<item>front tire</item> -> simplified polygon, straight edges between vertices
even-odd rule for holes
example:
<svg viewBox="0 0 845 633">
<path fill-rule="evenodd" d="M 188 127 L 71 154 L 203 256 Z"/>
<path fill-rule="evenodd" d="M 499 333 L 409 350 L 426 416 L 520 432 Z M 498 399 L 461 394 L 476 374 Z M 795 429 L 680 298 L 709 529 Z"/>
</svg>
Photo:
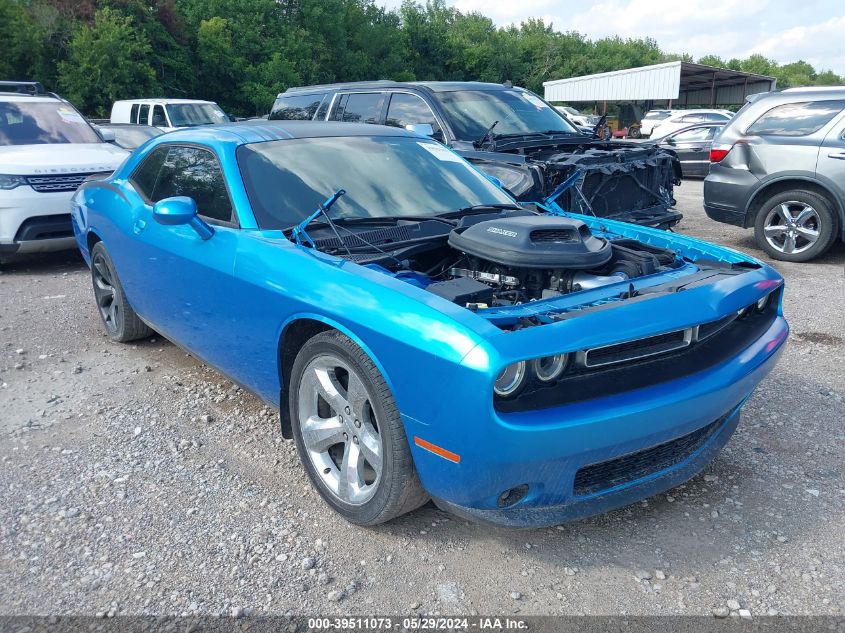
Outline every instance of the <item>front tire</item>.
<svg viewBox="0 0 845 633">
<path fill-rule="evenodd" d="M 773 259 L 791 262 L 806 262 L 820 256 L 830 248 L 836 239 L 837 220 L 832 206 L 828 200 L 817 193 L 805 190 L 794 190 L 775 195 L 764 202 L 757 214 L 755 221 L 755 238 L 758 245 Z"/>
<path fill-rule="evenodd" d="M 363 350 L 342 333 L 332 330 L 318 334 L 307 341 L 296 357 L 291 371 L 289 406 L 293 435 L 301 461 L 312 483 L 330 506 L 351 523 L 370 526 L 385 522 L 417 508 L 429 500 L 416 474 L 400 415 L 389 389 L 377 367 Z"/>
<path fill-rule="evenodd" d="M 150 336 L 153 332 L 138 316 L 132 308 L 126 297 L 112 261 L 106 248 L 102 242 L 97 242 L 91 250 L 91 271 L 94 294 L 100 316 L 110 339 L 117 342 L 127 342 Z"/>
</svg>

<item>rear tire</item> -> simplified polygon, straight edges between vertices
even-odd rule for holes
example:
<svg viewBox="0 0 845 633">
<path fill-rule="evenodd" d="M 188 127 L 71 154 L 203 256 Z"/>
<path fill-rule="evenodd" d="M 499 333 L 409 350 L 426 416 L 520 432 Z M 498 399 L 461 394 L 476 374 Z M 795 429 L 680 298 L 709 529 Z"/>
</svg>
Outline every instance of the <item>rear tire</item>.
<svg viewBox="0 0 845 633">
<path fill-rule="evenodd" d="M 289 408 L 293 434 L 299 455 L 311 482 L 330 507 L 351 523 L 368 526 L 385 522 L 417 508 L 427 502 L 429 497 L 420 484 L 413 462 L 401 418 L 391 393 L 380 372 L 366 353 L 346 336 L 333 329 L 316 335 L 307 341 L 296 357 L 291 372 L 289 395 Z"/>
<path fill-rule="evenodd" d="M 757 213 L 755 220 L 755 238 L 758 245 L 773 259 L 791 262 L 807 262 L 825 253 L 836 240 L 838 221 L 832 205 L 826 198 L 814 192 L 800 189 L 777 194 L 765 201 Z"/>
<path fill-rule="evenodd" d="M 103 242 L 97 242 L 91 250 L 91 269 L 94 294 L 100 316 L 110 339 L 117 342 L 128 342 L 150 336 L 153 332 L 137 315 L 128 302 L 110 256 Z"/>
</svg>

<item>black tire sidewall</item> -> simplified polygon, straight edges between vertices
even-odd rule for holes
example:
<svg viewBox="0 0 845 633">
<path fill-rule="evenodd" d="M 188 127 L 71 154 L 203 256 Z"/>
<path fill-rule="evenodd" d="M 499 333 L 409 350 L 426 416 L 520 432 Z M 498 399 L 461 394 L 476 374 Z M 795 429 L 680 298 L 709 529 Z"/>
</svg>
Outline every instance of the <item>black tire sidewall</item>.
<svg viewBox="0 0 845 633">
<path fill-rule="evenodd" d="M 837 217 L 831 204 L 826 198 L 814 192 L 803 190 L 794 190 L 781 193 L 771 197 L 762 204 L 756 216 L 754 226 L 755 242 L 774 260 L 800 263 L 809 261 L 823 255 L 832 245 L 836 239 Z M 809 250 L 796 254 L 789 254 L 779 251 L 770 245 L 764 235 L 764 225 L 766 217 L 775 206 L 790 201 L 802 202 L 813 207 L 818 214 L 820 222 L 819 233 L 819 239 Z"/>
<path fill-rule="evenodd" d="M 112 329 L 105 320 L 98 306 L 97 310 L 104 327 L 109 337 L 115 341 L 119 341 L 125 336 L 126 320 L 127 316 L 123 307 L 125 301 L 122 288 L 113 263 L 107 249 L 102 242 L 97 242 L 93 247 L 91 251 L 91 262 L 92 284 L 96 283 L 94 276 L 95 275 L 94 262 L 98 255 L 102 256 L 103 260 L 108 268 L 115 293 L 114 301 L 119 303 L 121 308 L 120 321 L 119 328 Z"/>
<path fill-rule="evenodd" d="M 395 503 L 398 492 L 394 487 L 401 484 L 402 473 L 397 472 L 402 462 L 400 454 L 409 450 L 398 412 L 384 381 L 371 362 L 366 365 L 359 360 L 358 356 L 363 353 L 358 346 L 342 334 L 326 332 L 313 337 L 302 347 L 293 364 L 288 393 L 289 410 L 294 440 L 302 463 L 311 482 L 326 502 L 336 511 L 349 521 L 361 525 L 374 525 L 393 517 L 385 517 Z M 376 418 L 379 422 L 379 434 L 382 440 L 383 460 L 382 471 L 376 492 L 370 500 L 360 505 L 350 505 L 337 498 L 325 485 L 308 456 L 302 439 L 298 414 L 299 396 L 299 387 L 305 368 L 312 359 L 324 353 L 336 355 L 348 364 L 360 377 L 368 393 Z M 385 402 L 385 396 L 390 400 Z"/>
</svg>

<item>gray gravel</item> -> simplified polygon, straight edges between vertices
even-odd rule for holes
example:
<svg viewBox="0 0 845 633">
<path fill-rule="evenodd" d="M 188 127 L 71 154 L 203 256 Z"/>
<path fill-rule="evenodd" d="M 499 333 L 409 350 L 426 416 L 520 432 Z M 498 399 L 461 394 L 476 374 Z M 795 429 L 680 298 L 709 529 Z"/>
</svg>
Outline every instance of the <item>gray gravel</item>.
<svg viewBox="0 0 845 633">
<path fill-rule="evenodd" d="M 282 441 L 274 411 L 160 337 L 124 347 L 104 338 L 92 300 L 88 272 L 75 254 L 40 256 L 2 269 L 0 284 L 0 614 L 177 614 L 346 613 L 697 614 L 720 617 L 772 614 L 845 614 L 845 462 L 843 341 L 845 320 L 844 248 L 840 245 L 819 263 L 776 266 L 788 279 L 785 310 L 793 328 L 790 345 L 780 364 L 749 401 L 737 435 L 705 473 L 677 489 L 614 513 L 550 529 L 514 532 L 467 523 L 429 506 L 389 524 L 369 530 L 350 526 L 332 514 L 308 484 L 291 443 Z M 762 256 L 748 232 L 708 221 L 701 210 L 701 182 L 687 181 L 680 190 L 679 205 L 686 216 L 680 231 Z"/>
</svg>

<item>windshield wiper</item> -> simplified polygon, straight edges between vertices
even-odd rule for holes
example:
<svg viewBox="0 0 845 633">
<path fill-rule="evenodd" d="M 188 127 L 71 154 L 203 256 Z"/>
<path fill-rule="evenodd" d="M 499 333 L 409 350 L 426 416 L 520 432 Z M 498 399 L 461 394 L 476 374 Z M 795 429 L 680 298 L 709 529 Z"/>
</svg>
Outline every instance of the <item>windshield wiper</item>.
<svg viewBox="0 0 845 633">
<path fill-rule="evenodd" d="M 444 218 L 447 217 L 457 217 L 466 214 L 481 213 L 499 210 L 525 210 L 521 206 L 515 203 L 494 203 L 492 204 L 477 204 L 438 214 L 438 217 Z"/>
<path fill-rule="evenodd" d="M 316 245 L 311 237 L 305 231 L 308 225 L 320 214 L 324 215 L 328 224 L 332 229 L 339 242 L 343 245 L 351 257 L 351 251 L 340 236 L 334 222 L 328 213 L 328 211 L 335 202 L 342 196 L 346 194 L 345 189 L 339 189 L 323 203 L 319 204 L 316 210 L 293 228 L 291 235 L 297 245 L 302 245 L 302 238 L 304 238 L 312 247 L 316 249 Z"/>
<path fill-rule="evenodd" d="M 478 139 L 478 140 L 473 142 L 473 145 L 477 148 L 481 148 L 488 139 L 493 139 L 492 134 L 493 129 L 498 125 L 499 121 L 497 120 L 492 123 L 492 124 L 485 132 L 483 136 Z"/>
</svg>

